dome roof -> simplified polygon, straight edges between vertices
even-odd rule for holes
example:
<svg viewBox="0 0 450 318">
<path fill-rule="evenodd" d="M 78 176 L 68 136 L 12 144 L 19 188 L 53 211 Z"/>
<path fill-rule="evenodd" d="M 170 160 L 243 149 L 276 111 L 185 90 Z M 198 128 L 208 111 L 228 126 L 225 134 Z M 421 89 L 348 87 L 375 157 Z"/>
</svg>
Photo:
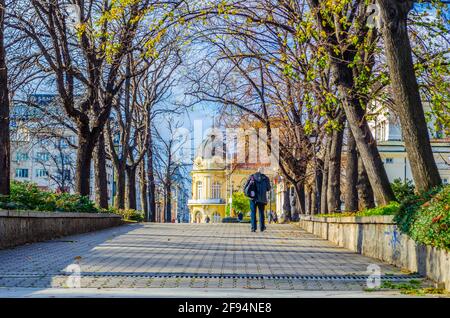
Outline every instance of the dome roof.
<svg viewBox="0 0 450 318">
<path fill-rule="evenodd" d="M 213 169 L 224 169 L 226 162 L 226 146 L 224 142 L 221 137 L 221 132 L 210 132 L 197 149 L 195 154 L 194 165 L 194 170 Z"/>
</svg>

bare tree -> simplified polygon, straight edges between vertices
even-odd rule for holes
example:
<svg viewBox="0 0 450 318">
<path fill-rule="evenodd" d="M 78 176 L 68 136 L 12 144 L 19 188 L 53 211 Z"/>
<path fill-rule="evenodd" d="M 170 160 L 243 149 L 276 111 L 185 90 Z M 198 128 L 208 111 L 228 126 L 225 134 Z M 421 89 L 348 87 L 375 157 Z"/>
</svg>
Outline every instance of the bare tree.
<svg viewBox="0 0 450 318">
<path fill-rule="evenodd" d="M 8 72 L 7 73 L 6 56 L 4 38 L 4 23 L 6 7 L 4 0 L 0 0 L 0 5 L 0 195 L 9 195 L 10 191 L 10 152 L 9 107 Z"/>
<path fill-rule="evenodd" d="M 10 27 L 20 31 L 40 54 L 37 58 L 37 64 L 43 72 L 51 72 L 55 80 L 55 85 L 62 101 L 63 107 L 69 117 L 75 122 L 78 133 L 78 140 L 76 182 L 76 191 L 82 195 L 89 195 L 90 189 L 89 185 L 91 161 L 95 146 L 109 116 L 114 98 L 125 79 L 119 76 L 119 71 L 123 58 L 130 49 L 135 32 L 142 17 L 142 11 L 147 7 L 148 1 L 144 1 L 122 8 L 120 19 L 99 18 L 107 11 L 118 5 L 106 0 L 100 2 L 94 1 L 77 1 L 73 4 L 79 7 L 79 24 L 75 31 L 71 28 L 66 17 L 65 6 L 55 1 L 44 1 L 32 0 L 20 2 L 11 14 Z M 96 25 L 99 21 L 103 36 L 97 36 Z M 116 50 L 110 50 L 112 43 L 120 43 Z M 78 103 L 76 97 L 79 93 L 84 95 Z"/>
<path fill-rule="evenodd" d="M 54 185 L 57 191 L 65 193 L 71 192 L 75 185 L 73 177 L 75 173 L 75 165 L 71 155 L 73 151 L 67 148 L 70 146 L 66 143 L 64 138 L 53 137 L 49 136 L 40 136 L 40 141 L 42 149 L 48 154 L 48 158 L 37 157 L 33 159 L 46 171 L 46 176 L 51 182 L 50 186 Z"/>
<path fill-rule="evenodd" d="M 160 129 L 155 129 L 154 132 L 156 141 L 154 154 L 155 158 L 156 172 L 156 176 L 163 186 L 164 196 L 164 222 L 168 223 L 172 222 L 172 192 L 176 176 L 179 175 L 187 164 L 182 158 L 181 153 L 188 141 L 188 136 L 179 133 L 179 129 L 182 128 L 182 123 L 173 119 L 168 117 L 164 123 L 167 128 L 167 135 L 162 134 Z"/>
</svg>

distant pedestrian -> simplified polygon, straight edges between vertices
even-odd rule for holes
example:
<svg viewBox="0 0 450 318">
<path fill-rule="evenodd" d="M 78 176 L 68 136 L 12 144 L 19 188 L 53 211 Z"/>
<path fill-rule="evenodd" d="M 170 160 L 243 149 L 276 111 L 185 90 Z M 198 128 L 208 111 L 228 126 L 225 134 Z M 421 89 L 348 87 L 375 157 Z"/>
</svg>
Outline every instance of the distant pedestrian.
<svg viewBox="0 0 450 318">
<path fill-rule="evenodd" d="M 205 220 L 206 223 L 210 223 L 210 219 L 208 215 Z"/>
<path fill-rule="evenodd" d="M 276 211 L 274 211 L 273 214 L 273 221 L 275 224 L 278 223 L 278 217 Z"/>
<path fill-rule="evenodd" d="M 259 213 L 260 227 L 261 233 L 266 229 L 265 224 L 265 219 L 264 210 L 267 203 L 267 192 L 271 190 L 270 180 L 266 175 L 262 173 L 262 168 L 259 168 L 257 173 L 250 176 L 246 183 L 244 187 L 244 192 L 246 196 L 250 198 L 251 220 L 251 228 L 252 232 L 256 232 L 257 227 L 256 212 L 257 209 Z"/>
<path fill-rule="evenodd" d="M 271 209 L 268 213 L 268 222 L 270 225 L 273 221 L 273 213 Z"/>
</svg>

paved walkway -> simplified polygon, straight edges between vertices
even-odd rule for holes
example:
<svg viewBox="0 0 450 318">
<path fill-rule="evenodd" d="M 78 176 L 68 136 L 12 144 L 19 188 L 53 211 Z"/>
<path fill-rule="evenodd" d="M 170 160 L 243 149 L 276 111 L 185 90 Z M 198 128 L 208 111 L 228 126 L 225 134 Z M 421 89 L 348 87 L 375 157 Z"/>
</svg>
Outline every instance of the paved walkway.
<svg viewBox="0 0 450 318">
<path fill-rule="evenodd" d="M 338 247 L 329 242 L 302 231 L 296 225 L 270 225 L 265 233 L 251 233 L 247 225 L 233 224 L 136 224 L 19 247 L 13 249 L 0 251 L 0 288 L 63 288 L 77 281 L 68 279 L 67 267 L 72 264 L 80 265 L 81 288 L 129 289 L 144 288 L 178 288 L 185 290 L 189 288 L 240 289 L 249 289 L 313 291 L 331 291 L 362 292 L 366 285 L 367 268 L 371 263 L 380 266 L 382 274 L 390 280 L 411 278 L 396 268 Z"/>
</svg>

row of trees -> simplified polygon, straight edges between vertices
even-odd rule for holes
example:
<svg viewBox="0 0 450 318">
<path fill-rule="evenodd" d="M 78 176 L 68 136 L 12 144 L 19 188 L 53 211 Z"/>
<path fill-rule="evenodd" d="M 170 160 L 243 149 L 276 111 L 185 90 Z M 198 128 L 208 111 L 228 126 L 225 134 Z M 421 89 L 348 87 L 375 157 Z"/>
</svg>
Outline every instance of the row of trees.
<svg viewBox="0 0 450 318">
<path fill-rule="evenodd" d="M 417 191 L 424 191 L 442 184 L 432 151 L 422 99 L 427 100 L 432 109 L 440 109 L 434 115 L 441 128 L 448 129 L 448 99 L 449 85 L 436 85 L 449 80 L 448 54 L 448 25 L 441 13 L 443 4 L 435 2 L 428 8 L 420 7 L 412 13 L 414 1 L 320 1 L 316 0 L 294 1 L 259 0 L 224 3 L 215 10 L 210 11 L 209 23 L 196 29 L 197 41 L 210 48 L 209 60 L 201 59 L 196 67 L 200 72 L 189 77 L 193 84 L 189 94 L 199 101 L 206 100 L 220 103 L 223 111 L 250 117 L 253 125 L 265 127 L 269 136 L 272 128 L 280 128 L 282 133 L 280 144 L 281 173 L 294 187 L 298 201 L 294 213 L 341 211 L 341 192 L 345 193 L 345 210 L 352 211 L 379 204 L 384 206 L 395 199 L 375 141 L 368 124 L 370 117 L 389 108 L 399 119 Z M 345 172 L 342 166 L 342 151 L 345 139 L 347 148 Z M 345 175 L 344 189 L 341 185 L 341 172 Z M 374 27 L 372 20 L 380 22 L 380 28 Z"/>
<path fill-rule="evenodd" d="M 8 195 L 10 150 L 9 134 L 9 101 L 15 99 L 34 107 L 40 107 L 23 97 L 39 90 L 58 92 L 56 103 L 61 108 L 54 113 L 49 113 L 47 109 L 39 109 L 54 121 L 59 121 L 59 128 L 66 128 L 76 133 L 76 151 L 75 192 L 87 197 L 90 193 L 91 166 L 94 162 L 96 203 L 101 208 L 108 208 L 107 175 L 106 163 L 109 158 L 114 166 L 117 191 L 114 206 L 119 209 L 136 209 L 136 183 L 139 176 L 142 197 L 141 201 L 149 220 L 154 221 L 156 210 L 156 189 L 155 165 L 161 165 L 168 160 L 169 178 L 180 168 L 164 156 L 155 157 L 154 152 L 160 154 L 167 136 L 158 136 L 155 142 L 154 120 L 176 111 L 173 107 L 163 105 L 176 81 L 174 74 L 181 64 L 183 33 L 182 28 L 161 28 L 175 12 L 187 4 L 183 1 L 127 1 L 93 0 L 56 1 L 25 0 L 1 2 L 1 83 L 2 87 L 1 118 L 1 194 Z M 165 186 L 165 198 L 170 197 L 171 189 Z M 170 207 L 165 216 L 166 221 L 171 221 Z M 48 125 L 40 123 L 40 127 L 48 129 Z M 6 75 L 6 63 L 11 71 Z M 166 205 L 170 206 L 170 200 L 165 199 Z M 160 180 L 167 183 L 166 178 Z M 4 49 L 7 45 L 7 55 Z"/>
<path fill-rule="evenodd" d="M 108 155 L 112 160 L 117 178 L 116 208 L 136 207 L 135 182 L 138 170 L 142 193 L 147 193 L 148 199 L 142 201 L 153 221 L 155 213 L 155 174 L 161 174 L 166 192 L 170 192 L 171 178 L 181 166 L 171 161 L 172 142 L 159 143 L 168 149 L 164 158 L 155 152 L 154 118 L 174 110 L 157 106 L 167 95 L 174 84 L 174 74 L 183 62 L 182 48 L 188 46 L 200 52 L 188 65 L 192 71 L 184 77 L 189 103 L 217 102 L 223 113 L 239 117 L 244 123 L 265 128 L 270 141 L 272 128 L 280 128 L 280 171 L 294 188 L 298 202 L 295 213 L 340 211 L 341 192 L 345 192 L 346 210 L 352 211 L 377 204 L 387 204 L 395 198 L 368 123 L 373 111 L 389 107 L 399 117 L 417 191 L 427 190 L 441 183 L 431 148 L 422 100 L 428 100 L 441 128 L 448 128 L 449 65 L 448 27 L 441 12 L 445 5 L 438 1 L 431 1 L 430 7 L 412 12 L 414 1 L 386 0 L 341 0 L 331 1 L 309 0 L 215 0 L 192 3 L 188 1 L 113 0 L 73 0 L 70 7 L 75 14 L 75 28 L 67 17 L 67 6 L 55 0 L 17 0 L 6 3 L 2 0 L 0 40 L 0 120 L 1 128 L 0 171 L 0 192 L 8 195 L 9 179 L 8 103 L 18 87 L 46 85 L 58 92 L 59 101 L 77 133 L 76 190 L 80 195 L 89 195 L 91 162 L 95 163 L 95 184 L 97 205 L 107 207 L 105 162 Z M 347 145 L 345 183 L 341 185 L 343 143 Z M 11 74 L 6 74 L 3 28 L 7 29 L 8 63 Z M 165 172 L 155 169 L 155 160 L 164 161 Z M 170 202 L 168 198 L 165 217 L 170 218 Z M 381 21 L 380 27 L 373 27 L 373 21 Z"/>
</svg>

